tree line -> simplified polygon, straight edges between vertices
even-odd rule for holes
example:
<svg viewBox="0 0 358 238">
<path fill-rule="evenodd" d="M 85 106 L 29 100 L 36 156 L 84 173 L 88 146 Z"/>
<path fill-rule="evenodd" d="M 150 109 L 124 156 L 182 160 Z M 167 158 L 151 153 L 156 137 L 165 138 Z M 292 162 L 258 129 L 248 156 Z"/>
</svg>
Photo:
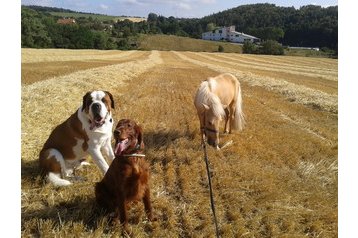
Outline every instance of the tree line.
<svg viewBox="0 0 358 238">
<path fill-rule="evenodd" d="M 21 12 L 22 27 L 21 25 L 22 47 L 53 48 L 84 48 L 107 49 L 129 49 L 138 47 L 137 34 L 167 34 L 197 38 L 201 38 L 203 32 L 212 30 L 219 26 L 236 26 L 236 30 L 258 37 L 263 41 L 276 41 L 284 45 L 327 48 L 338 51 L 338 6 L 324 8 L 319 6 L 309 5 L 296 9 L 292 7 L 279 7 L 272 4 L 255 4 L 251 5 L 244 5 L 201 18 L 190 19 L 161 16 L 151 12 L 146 21 L 136 23 L 128 20 L 115 22 L 111 21 L 101 22 L 95 18 L 77 18 L 77 25 L 60 25 L 55 23 L 59 17 L 50 15 L 41 7 L 41 11 L 22 6 Z"/>
<path fill-rule="evenodd" d="M 95 19 L 76 19 L 80 24 L 66 25 L 57 24 L 58 17 L 53 16 L 49 14 L 24 7 L 21 8 L 21 47 L 40 48 L 59 48 L 82 49 L 114 49 L 118 48 L 115 40 L 111 38 L 111 34 L 105 31 L 105 25 L 99 22 Z"/>
</svg>

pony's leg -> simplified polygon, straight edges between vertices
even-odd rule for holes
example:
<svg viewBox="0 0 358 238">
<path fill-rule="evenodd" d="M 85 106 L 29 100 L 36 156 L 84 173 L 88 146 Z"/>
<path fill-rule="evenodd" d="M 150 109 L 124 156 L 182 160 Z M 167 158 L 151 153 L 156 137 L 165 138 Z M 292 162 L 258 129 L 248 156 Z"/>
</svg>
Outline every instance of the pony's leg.
<svg viewBox="0 0 358 238">
<path fill-rule="evenodd" d="M 204 145 L 205 141 L 204 125 L 205 125 L 204 119 L 204 115 L 203 113 L 199 113 L 198 111 L 198 115 L 200 124 L 200 132 L 202 140 L 202 145 Z"/>
<path fill-rule="evenodd" d="M 225 110 L 226 115 L 225 122 L 225 127 L 224 132 L 225 134 L 229 133 L 229 130 L 228 128 L 229 126 L 231 131 L 231 128 L 229 124 L 228 126 L 228 122 L 230 117 L 230 111 L 227 107 Z"/>
<path fill-rule="evenodd" d="M 230 108 L 230 128 L 229 132 L 231 135 L 232 131 L 232 128 L 235 122 L 234 120 L 235 120 L 236 103 L 237 102 L 234 102 L 229 106 Z"/>
</svg>

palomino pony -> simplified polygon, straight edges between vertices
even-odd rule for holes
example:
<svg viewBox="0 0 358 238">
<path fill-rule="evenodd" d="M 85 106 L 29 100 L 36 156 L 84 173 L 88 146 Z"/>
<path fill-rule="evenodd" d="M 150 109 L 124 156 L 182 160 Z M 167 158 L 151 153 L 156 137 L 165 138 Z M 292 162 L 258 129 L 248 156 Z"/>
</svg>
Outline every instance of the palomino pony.
<svg viewBox="0 0 358 238">
<path fill-rule="evenodd" d="M 242 130 L 245 123 L 244 115 L 242 109 L 242 99 L 240 83 L 236 77 L 228 73 L 224 73 L 215 77 L 211 77 L 201 83 L 196 93 L 194 103 L 199 117 L 201 133 L 203 139 L 207 138 L 208 144 L 219 149 L 219 127 L 220 123 L 225 117 L 225 133 L 231 133 L 232 129 L 237 130 Z M 230 119 L 230 123 L 228 123 Z"/>
</svg>

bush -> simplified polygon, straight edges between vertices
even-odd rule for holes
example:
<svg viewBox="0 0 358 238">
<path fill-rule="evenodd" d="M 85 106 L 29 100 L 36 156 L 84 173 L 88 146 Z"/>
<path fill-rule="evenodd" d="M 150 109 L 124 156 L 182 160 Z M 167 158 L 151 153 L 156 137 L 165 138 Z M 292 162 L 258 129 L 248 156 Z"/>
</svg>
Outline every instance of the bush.
<svg viewBox="0 0 358 238">
<path fill-rule="evenodd" d="M 276 41 L 272 40 L 268 40 L 263 42 L 261 47 L 260 48 L 260 54 L 275 55 L 283 55 L 284 53 L 284 49 L 281 44 L 280 44 Z"/>
<path fill-rule="evenodd" d="M 243 46 L 242 51 L 243 49 L 243 53 L 250 54 L 257 54 L 258 52 L 258 46 L 249 41 L 246 41 Z"/>
<path fill-rule="evenodd" d="M 128 50 L 130 48 L 129 43 L 127 38 L 123 38 L 118 41 L 117 42 L 117 48 L 121 50 Z"/>
<path fill-rule="evenodd" d="M 219 45 L 218 50 L 218 52 L 224 52 L 224 47 L 221 45 Z"/>
<path fill-rule="evenodd" d="M 244 43 L 243 48 L 243 53 L 252 54 L 258 54 L 277 55 L 282 55 L 284 54 L 284 50 L 283 46 L 276 41 L 271 40 L 267 40 L 262 43 L 261 46 L 257 46 L 256 44 L 252 44 L 254 43 L 248 41 Z"/>
</svg>

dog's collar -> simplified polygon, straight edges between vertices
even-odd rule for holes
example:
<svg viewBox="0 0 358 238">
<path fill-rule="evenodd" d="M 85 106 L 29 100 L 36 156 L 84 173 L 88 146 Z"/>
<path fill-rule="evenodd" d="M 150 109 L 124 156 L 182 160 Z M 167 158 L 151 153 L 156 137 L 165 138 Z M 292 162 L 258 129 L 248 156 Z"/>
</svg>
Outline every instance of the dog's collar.
<svg viewBox="0 0 358 238">
<path fill-rule="evenodd" d="M 133 149 L 129 151 L 131 154 L 137 154 L 137 152 L 141 150 L 141 145 L 137 142 Z"/>
<path fill-rule="evenodd" d="M 132 154 L 126 154 L 120 155 L 123 157 L 144 157 L 147 155 L 143 154 L 134 153 Z"/>
</svg>

